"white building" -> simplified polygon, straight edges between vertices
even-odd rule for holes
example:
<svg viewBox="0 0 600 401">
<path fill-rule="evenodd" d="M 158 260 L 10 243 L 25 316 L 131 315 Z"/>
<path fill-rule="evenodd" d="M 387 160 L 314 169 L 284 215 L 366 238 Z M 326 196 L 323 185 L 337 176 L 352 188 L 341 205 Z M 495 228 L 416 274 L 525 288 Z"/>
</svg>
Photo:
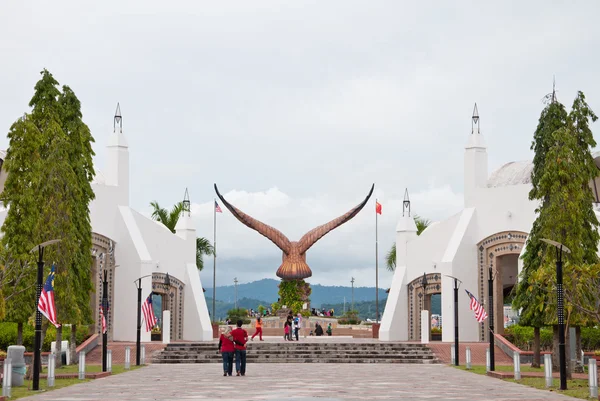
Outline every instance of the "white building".
<svg viewBox="0 0 600 401">
<path fill-rule="evenodd" d="M 504 296 L 508 294 L 516 282 L 522 263 L 519 258 L 524 249 L 524 245 L 535 218 L 536 203 L 528 200 L 528 195 L 531 188 L 531 173 L 533 165 L 530 161 L 508 163 L 488 176 L 488 157 L 484 138 L 479 128 L 479 117 L 475 106 L 472 121 L 472 130 L 465 148 L 464 161 L 464 209 L 459 213 L 443 221 L 432 224 L 417 238 L 416 227 L 410 212 L 410 201 L 405 199 L 403 216 L 398 223 L 396 240 L 397 258 L 396 268 L 380 327 L 379 338 L 384 341 L 405 340 L 421 340 L 420 325 L 421 310 L 430 310 L 431 295 L 441 293 L 441 312 L 443 319 L 442 341 L 454 341 L 454 280 L 446 276 L 456 277 L 462 281 L 459 291 L 459 337 L 461 341 L 486 341 L 489 318 L 482 324 L 478 324 L 469 308 L 469 298 L 464 289 L 470 291 L 488 309 L 488 274 L 491 266 L 494 276 L 494 332 L 502 334 L 504 327 Z M 598 203 L 598 189 L 600 182 L 598 178 L 590 184 Z M 600 155 L 595 153 L 596 165 L 600 167 Z M 424 273 L 427 279 L 425 289 L 422 284 Z"/>
<path fill-rule="evenodd" d="M 137 328 L 137 293 L 136 284 L 141 276 L 142 302 L 152 292 L 162 296 L 162 310 L 169 310 L 171 315 L 169 332 L 171 340 L 208 341 L 212 339 L 212 329 L 201 282 L 196 266 L 196 231 L 189 213 L 184 212 L 178 222 L 175 235 L 165 227 L 129 207 L 129 149 L 122 131 L 122 120 L 118 105 L 113 132 L 108 139 L 106 171 L 102 174 L 98 171 L 92 186 L 95 193 L 95 199 L 90 206 L 93 235 L 93 249 L 94 261 L 91 267 L 96 291 L 91 295 L 97 323 L 102 295 L 102 270 L 108 269 L 108 286 L 109 310 L 107 318 L 109 339 L 116 341 L 135 341 Z M 142 324 L 142 342 L 150 341 L 151 337 Z M 0 191 L 4 185 L 6 175 L 4 171 L 0 176 Z M 3 224 L 6 214 L 6 210 L 0 212 L 0 224 Z M 167 272 L 170 279 L 169 285 L 164 285 Z M 95 331 L 100 333 L 100 327 L 96 323 Z M 5 152 L 0 157 L 4 160 Z"/>
</svg>

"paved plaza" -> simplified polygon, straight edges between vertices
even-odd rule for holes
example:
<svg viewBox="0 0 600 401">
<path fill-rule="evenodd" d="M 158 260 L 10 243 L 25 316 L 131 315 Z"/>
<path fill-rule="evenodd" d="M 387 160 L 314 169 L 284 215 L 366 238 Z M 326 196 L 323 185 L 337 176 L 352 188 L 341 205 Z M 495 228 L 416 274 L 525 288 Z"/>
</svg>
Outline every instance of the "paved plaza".
<svg viewBox="0 0 600 401">
<path fill-rule="evenodd" d="M 415 400 L 426 399 L 439 401 L 450 400 L 502 401 L 519 400 L 576 400 L 555 393 L 535 389 L 463 371 L 442 365 L 376 364 L 249 364 L 246 377 L 222 377 L 221 366 L 216 364 L 177 365 L 153 365 L 137 370 L 64 388 L 27 398 L 22 400 L 59 400 L 70 401 L 97 400 L 108 401 L 125 400 L 136 401 L 165 400 L 279 400 L 288 399 L 297 401 L 314 399 L 329 400 Z"/>
</svg>

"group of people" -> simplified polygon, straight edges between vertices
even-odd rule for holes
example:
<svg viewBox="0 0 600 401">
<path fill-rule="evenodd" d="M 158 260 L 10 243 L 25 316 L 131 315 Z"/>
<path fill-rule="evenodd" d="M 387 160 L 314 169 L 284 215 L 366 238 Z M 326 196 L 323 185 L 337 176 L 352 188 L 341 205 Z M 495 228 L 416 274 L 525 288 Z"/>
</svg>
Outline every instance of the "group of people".
<svg viewBox="0 0 600 401">
<path fill-rule="evenodd" d="M 293 337 L 295 337 L 296 341 L 299 341 L 299 332 L 302 327 L 302 316 L 299 312 L 297 316 L 298 317 L 294 317 L 291 310 L 288 315 L 284 324 L 284 340 L 293 341 Z"/>
<path fill-rule="evenodd" d="M 222 355 L 224 376 L 232 376 L 233 370 L 233 361 L 235 356 L 236 376 L 245 376 L 246 368 L 246 344 L 248 340 L 248 333 L 242 328 L 243 322 L 242 320 L 238 320 L 236 324 L 237 328 L 232 330 L 231 326 L 227 325 L 224 329 L 219 340 L 218 350 Z"/>
<path fill-rule="evenodd" d="M 323 309 L 320 311 L 315 308 L 313 308 L 311 309 L 311 313 L 313 316 L 326 317 L 333 317 L 334 315 L 334 310 L 333 308 L 329 310 L 325 310 L 325 308 L 321 308 Z"/>
<path fill-rule="evenodd" d="M 315 322 L 315 327 L 314 334 L 312 330 L 310 333 L 311 336 L 315 335 L 318 336 L 323 336 L 324 332 L 322 326 L 317 322 L 316 324 Z M 329 323 L 326 330 L 327 335 L 330 336 L 332 335 L 332 328 L 331 323 Z"/>
</svg>

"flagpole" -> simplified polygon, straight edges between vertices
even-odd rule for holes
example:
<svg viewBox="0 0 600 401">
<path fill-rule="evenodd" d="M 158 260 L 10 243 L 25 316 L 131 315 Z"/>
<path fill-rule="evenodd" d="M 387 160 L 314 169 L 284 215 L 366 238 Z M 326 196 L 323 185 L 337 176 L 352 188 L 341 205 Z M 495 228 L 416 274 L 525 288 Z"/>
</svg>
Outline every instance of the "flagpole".
<svg viewBox="0 0 600 401">
<path fill-rule="evenodd" d="M 215 319 L 215 308 L 216 286 L 216 252 L 217 248 L 216 239 L 216 199 L 214 199 L 213 208 L 214 235 L 213 248 L 213 282 L 212 317 L 214 323 Z"/>
<path fill-rule="evenodd" d="M 376 242 L 375 246 L 376 250 L 376 322 L 379 323 L 379 313 L 378 292 L 378 220 L 377 205 L 378 201 L 376 198 L 376 206 L 375 210 L 376 220 Z"/>
</svg>

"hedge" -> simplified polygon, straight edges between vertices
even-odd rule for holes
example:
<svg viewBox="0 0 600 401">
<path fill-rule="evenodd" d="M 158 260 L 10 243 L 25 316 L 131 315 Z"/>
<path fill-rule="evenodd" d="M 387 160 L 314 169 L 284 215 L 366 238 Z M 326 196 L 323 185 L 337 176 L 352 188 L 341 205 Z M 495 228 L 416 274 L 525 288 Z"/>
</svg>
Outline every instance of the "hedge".
<svg viewBox="0 0 600 401">
<path fill-rule="evenodd" d="M 533 350 L 534 331 L 533 327 L 529 327 L 517 325 L 513 325 L 505 329 L 504 337 L 509 341 L 522 350 L 530 351 Z M 581 339 L 582 349 L 585 351 L 589 351 L 600 350 L 600 328 L 583 327 L 581 330 Z M 553 331 L 552 327 L 543 327 L 540 331 L 540 346 L 541 350 L 551 350 L 553 345 Z"/>
<path fill-rule="evenodd" d="M 17 323 L 3 322 L 0 325 L 0 350 L 6 350 L 11 345 L 16 345 L 17 335 Z M 32 352 L 34 343 L 34 327 L 30 325 L 26 324 L 23 327 L 23 344 L 28 352 Z M 51 343 L 56 340 L 56 328 L 53 326 L 49 326 L 47 330 L 42 347 L 42 351 L 50 351 Z M 90 337 L 88 326 L 77 326 L 76 342 L 78 346 L 80 344 Z M 63 330 L 63 340 L 70 340 L 70 327 L 65 327 Z"/>
</svg>

